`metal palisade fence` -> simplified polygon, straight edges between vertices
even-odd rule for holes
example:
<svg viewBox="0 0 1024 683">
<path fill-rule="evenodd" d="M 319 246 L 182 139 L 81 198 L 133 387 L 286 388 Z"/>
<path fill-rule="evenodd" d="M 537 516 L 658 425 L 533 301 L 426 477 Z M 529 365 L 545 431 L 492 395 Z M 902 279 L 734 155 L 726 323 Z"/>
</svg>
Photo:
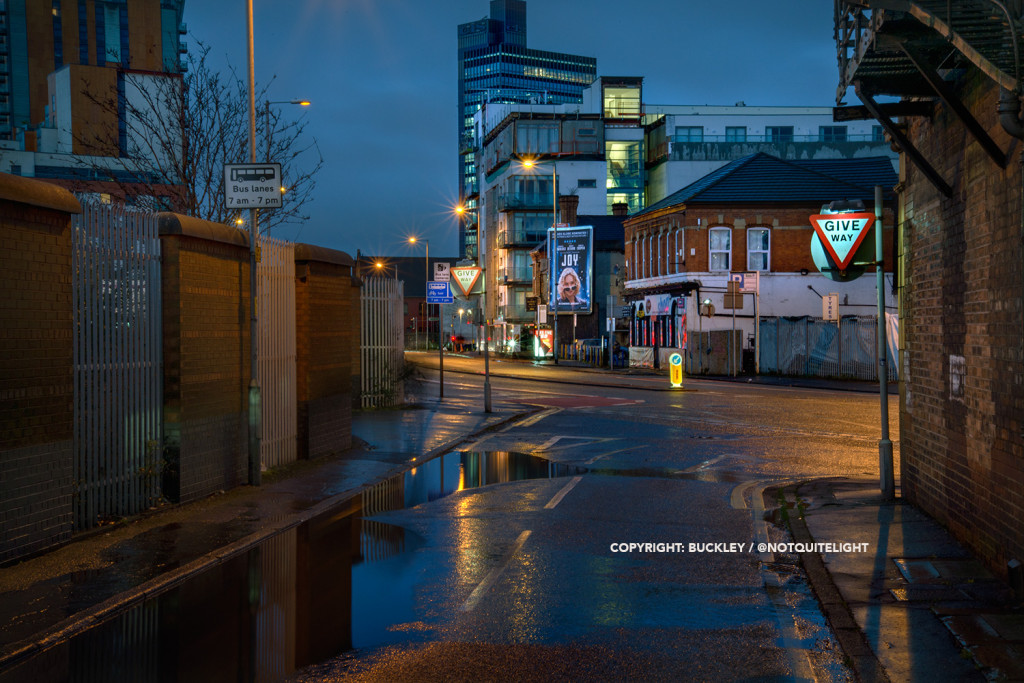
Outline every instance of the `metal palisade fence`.
<svg viewBox="0 0 1024 683">
<path fill-rule="evenodd" d="M 295 461 L 297 456 L 297 436 L 295 286 L 294 243 L 266 237 L 260 239 L 260 260 L 257 267 L 258 285 L 258 378 L 262 400 L 261 463 L 264 468 L 272 468 Z"/>
<path fill-rule="evenodd" d="M 404 333 L 403 324 L 404 282 L 380 277 L 367 277 L 363 283 L 361 297 L 361 407 L 388 407 L 400 404 L 404 399 L 402 376 L 404 372 Z"/>
<path fill-rule="evenodd" d="M 114 205 L 101 205 L 84 200 L 82 214 L 75 216 L 72 223 L 74 411 L 74 520 L 76 529 L 91 528 L 104 518 L 135 514 L 148 508 L 159 498 L 162 461 L 162 356 L 160 246 L 155 215 Z"/>
<path fill-rule="evenodd" d="M 824 378 L 846 378 L 878 381 L 877 328 L 876 318 L 868 316 L 856 317 L 844 317 L 837 322 L 826 321 L 807 317 L 793 318 L 765 318 L 760 320 L 760 372 Z M 897 380 L 897 368 L 889 352 L 887 356 L 887 378 L 893 381 Z"/>
</svg>

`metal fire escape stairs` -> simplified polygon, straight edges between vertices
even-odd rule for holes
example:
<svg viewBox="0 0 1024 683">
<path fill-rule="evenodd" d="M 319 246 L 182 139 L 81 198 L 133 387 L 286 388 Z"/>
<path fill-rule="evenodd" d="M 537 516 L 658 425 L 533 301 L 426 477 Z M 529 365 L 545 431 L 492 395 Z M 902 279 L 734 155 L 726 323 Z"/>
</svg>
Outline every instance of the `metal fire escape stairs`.
<svg viewBox="0 0 1024 683">
<path fill-rule="evenodd" d="M 1014 138 L 1024 138 L 1024 120 L 1021 115 L 1021 56 L 1024 52 L 1022 10 L 1022 0 L 866 0 L 859 1 L 835 0 L 835 30 L 840 76 L 837 97 L 836 120 L 876 118 L 892 141 L 944 196 L 952 196 L 952 188 L 907 137 L 902 126 L 891 117 L 931 116 L 935 97 L 943 101 L 997 165 L 1006 169 L 1013 146 L 1005 153 L 956 94 L 949 82 L 971 64 L 1000 87 L 999 115 L 1003 128 Z M 864 106 L 844 106 L 842 100 L 851 85 Z M 900 102 L 878 103 L 876 96 L 900 96 Z"/>
</svg>

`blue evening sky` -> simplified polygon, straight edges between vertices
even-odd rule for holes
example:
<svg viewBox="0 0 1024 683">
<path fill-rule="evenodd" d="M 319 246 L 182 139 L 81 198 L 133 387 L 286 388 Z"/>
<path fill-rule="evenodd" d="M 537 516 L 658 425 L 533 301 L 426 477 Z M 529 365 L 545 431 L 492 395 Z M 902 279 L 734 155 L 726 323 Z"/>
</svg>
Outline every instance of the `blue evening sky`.
<svg viewBox="0 0 1024 683">
<path fill-rule="evenodd" d="M 275 236 L 356 253 L 402 256 L 422 253 L 404 241 L 411 233 L 429 239 L 431 255 L 455 256 L 458 229 L 450 211 L 457 199 L 456 88 L 456 26 L 489 15 L 488 0 L 296 0 L 289 2 L 254 0 L 256 81 L 277 77 L 269 92 L 273 100 L 310 99 L 307 131 L 316 138 L 325 160 L 306 225 L 277 229 Z M 651 104 L 720 104 L 833 106 L 838 77 L 830 0 L 733 1 L 712 3 L 657 0 L 629 3 L 613 0 L 527 0 L 528 47 L 597 57 L 599 76 L 644 76 L 644 100 Z M 209 45 L 218 63 L 228 59 L 244 77 L 246 70 L 246 0 L 188 0 L 184 15 L 191 36 Z"/>
</svg>

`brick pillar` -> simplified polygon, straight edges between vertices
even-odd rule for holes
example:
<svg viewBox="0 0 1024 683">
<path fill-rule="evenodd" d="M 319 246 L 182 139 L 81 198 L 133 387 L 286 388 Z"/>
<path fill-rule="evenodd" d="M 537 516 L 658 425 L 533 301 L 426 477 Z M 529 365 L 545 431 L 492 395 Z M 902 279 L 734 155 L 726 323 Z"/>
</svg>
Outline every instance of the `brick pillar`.
<svg viewBox="0 0 1024 683">
<path fill-rule="evenodd" d="M 70 215 L 82 211 L 78 202 L 68 191 L 47 183 L 0 173 L 0 386 L 0 562 L 30 554 L 69 540 L 73 529 L 73 326 Z"/>
<path fill-rule="evenodd" d="M 163 494 L 173 501 L 186 502 L 247 482 L 248 444 L 248 387 L 250 378 L 249 255 L 247 234 L 232 227 L 176 214 L 158 214 L 162 254 L 162 317 L 163 325 L 165 470 L 163 480 Z"/>
<path fill-rule="evenodd" d="M 578 195 L 563 195 L 558 198 L 560 218 L 560 222 L 564 223 L 570 226 L 577 226 L 577 219 L 579 199 Z"/>
<path fill-rule="evenodd" d="M 353 260 L 347 253 L 305 244 L 296 244 L 295 249 L 296 297 L 297 444 L 298 457 L 311 459 L 348 449 L 351 445 L 351 429 L 353 378 L 358 376 L 358 357 L 360 338 L 359 284 L 352 277 Z"/>
</svg>

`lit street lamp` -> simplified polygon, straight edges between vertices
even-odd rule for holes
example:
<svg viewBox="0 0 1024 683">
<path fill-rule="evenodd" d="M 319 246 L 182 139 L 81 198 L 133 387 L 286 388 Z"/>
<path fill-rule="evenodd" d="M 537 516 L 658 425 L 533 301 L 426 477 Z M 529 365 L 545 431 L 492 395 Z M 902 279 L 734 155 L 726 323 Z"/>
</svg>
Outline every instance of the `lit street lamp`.
<svg viewBox="0 0 1024 683">
<path fill-rule="evenodd" d="M 443 325 L 441 319 L 441 305 L 438 303 L 438 321 L 439 333 L 438 337 L 439 347 L 439 397 L 443 399 Z M 427 240 L 423 239 L 419 239 L 415 236 L 410 236 L 407 241 L 414 245 L 421 241 L 425 248 L 425 279 L 424 283 L 426 300 L 428 284 L 430 280 L 429 273 L 429 244 Z M 427 314 L 427 332 L 429 341 L 429 304 L 425 300 L 424 309 Z"/>
<path fill-rule="evenodd" d="M 266 161 L 271 163 L 271 128 L 270 105 L 275 104 L 291 104 L 306 107 L 310 106 L 311 102 L 307 100 L 295 99 L 282 101 L 275 101 L 265 100 L 265 118 L 266 140 Z"/>
<path fill-rule="evenodd" d="M 555 287 L 556 281 L 555 275 L 556 249 L 558 233 L 557 175 L 556 161 L 551 160 L 553 185 L 552 192 L 553 201 L 552 208 L 553 238 L 549 247 L 550 312 L 553 317 L 553 328 L 552 347 L 554 364 L 558 364 L 559 345 L 558 336 L 558 319 L 556 291 Z M 526 169 L 534 169 L 540 164 L 534 159 L 525 157 L 520 163 Z"/>
</svg>

